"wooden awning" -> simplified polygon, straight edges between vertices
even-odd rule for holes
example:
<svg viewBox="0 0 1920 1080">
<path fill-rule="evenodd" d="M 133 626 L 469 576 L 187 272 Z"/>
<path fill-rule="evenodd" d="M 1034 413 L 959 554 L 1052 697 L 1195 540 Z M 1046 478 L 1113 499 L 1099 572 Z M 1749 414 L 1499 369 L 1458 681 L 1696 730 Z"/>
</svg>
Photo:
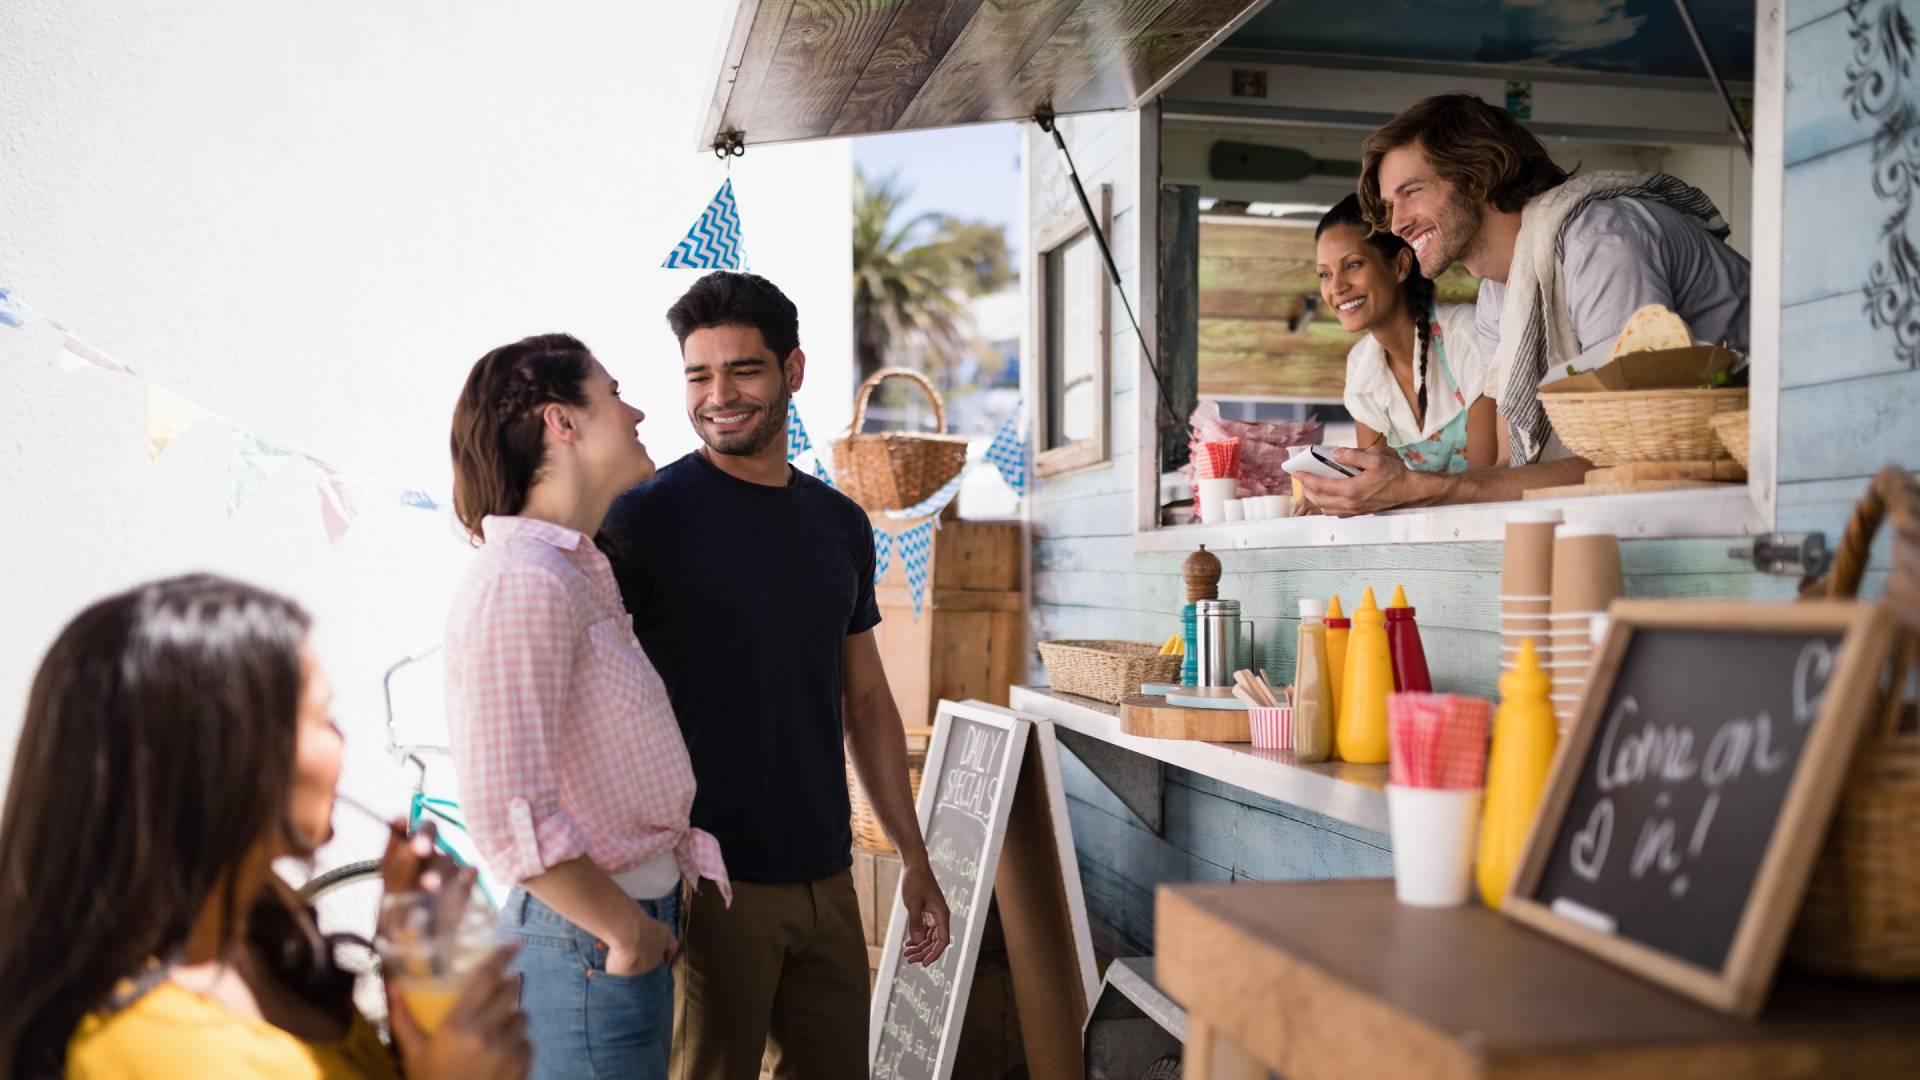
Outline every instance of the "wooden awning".
<svg viewBox="0 0 1920 1080">
<path fill-rule="evenodd" d="M 1152 98 L 1269 0 L 740 0 L 701 142 L 703 148 L 730 141 L 751 145 L 1135 107 Z"/>
</svg>

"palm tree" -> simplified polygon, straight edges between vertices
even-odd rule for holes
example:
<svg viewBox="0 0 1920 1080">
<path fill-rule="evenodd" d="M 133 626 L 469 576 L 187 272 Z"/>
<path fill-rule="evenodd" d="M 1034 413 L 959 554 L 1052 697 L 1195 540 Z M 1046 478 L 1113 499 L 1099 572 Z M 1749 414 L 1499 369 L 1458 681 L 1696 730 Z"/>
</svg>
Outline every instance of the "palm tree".
<svg viewBox="0 0 1920 1080">
<path fill-rule="evenodd" d="M 882 367 L 890 350 L 916 343 L 944 363 L 952 363 L 973 347 L 966 298 L 994 291 L 1014 279 L 1002 228 L 934 213 L 922 214 L 902 223 L 895 221 L 909 193 L 896 175 L 871 181 L 856 167 L 853 185 L 853 306 L 859 375 L 863 379 Z"/>
</svg>

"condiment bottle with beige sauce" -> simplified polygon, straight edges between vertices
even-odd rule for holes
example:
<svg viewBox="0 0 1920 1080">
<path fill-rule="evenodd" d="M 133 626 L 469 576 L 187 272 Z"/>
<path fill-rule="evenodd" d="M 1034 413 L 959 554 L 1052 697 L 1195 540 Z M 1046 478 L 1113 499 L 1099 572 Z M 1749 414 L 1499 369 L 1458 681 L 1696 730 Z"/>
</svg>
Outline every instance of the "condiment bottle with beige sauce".
<svg viewBox="0 0 1920 1080">
<path fill-rule="evenodd" d="M 1317 599 L 1300 599 L 1299 604 L 1300 624 L 1298 636 L 1291 730 L 1296 763 L 1326 762 L 1332 756 L 1334 740 L 1334 711 L 1328 637 L 1323 618 L 1326 606 Z"/>
</svg>

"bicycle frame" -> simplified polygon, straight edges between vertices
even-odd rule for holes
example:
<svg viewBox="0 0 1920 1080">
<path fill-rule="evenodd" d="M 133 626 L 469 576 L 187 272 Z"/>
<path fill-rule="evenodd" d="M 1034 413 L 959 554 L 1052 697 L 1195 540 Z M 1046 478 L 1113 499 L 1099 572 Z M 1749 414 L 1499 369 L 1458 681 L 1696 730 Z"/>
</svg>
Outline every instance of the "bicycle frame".
<svg viewBox="0 0 1920 1080">
<path fill-rule="evenodd" d="M 434 654 L 442 647 L 437 643 L 418 650 L 391 665 L 383 675 L 382 686 L 385 711 L 387 750 L 394 756 L 395 764 L 413 769 L 414 781 L 409 803 L 408 834 L 416 833 L 424 820 L 430 818 L 437 822 L 434 837 L 435 847 L 462 867 L 471 865 L 466 856 L 448 840 L 448 829 L 463 836 L 470 835 L 458 814 L 459 804 L 454 800 L 426 795 L 424 790 L 427 768 L 423 755 L 447 756 L 446 748 L 428 744 L 405 743 L 400 740 L 393 703 L 392 679 L 399 671 Z M 498 908 L 500 902 L 483 878 L 476 878 L 476 884 L 490 904 Z"/>
</svg>

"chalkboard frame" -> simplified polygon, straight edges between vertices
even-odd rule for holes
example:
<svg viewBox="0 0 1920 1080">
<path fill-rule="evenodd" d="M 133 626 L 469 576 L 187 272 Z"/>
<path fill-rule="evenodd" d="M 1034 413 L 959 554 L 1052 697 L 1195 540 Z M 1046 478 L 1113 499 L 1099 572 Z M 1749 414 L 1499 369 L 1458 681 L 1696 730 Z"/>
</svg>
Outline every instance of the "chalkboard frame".
<svg viewBox="0 0 1920 1080">
<path fill-rule="evenodd" d="M 1864 602 L 1831 600 L 1794 604 L 1721 602 L 1617 601 L 1611 606 L 1609 632 L 1595 665 L 1573 729 L 1561 742 L 1522 856 L 1500 910 L 1505 915 L 1722 1012 L 1752 1019 L 1763 1005 L 1855 750 L 1879 699 L 1879 680 L 1892 650 L 1895 626 L 1886 609 Z M 1677 629 L 1713 632 L 1839 634 L 1841 642 L 1818 716 L 1802 750 L 1769 843 L 1744 906 L 1724 965 L 1715 971 L 1627 938 L 1609 934 L 1562 916 L 1533 897 L 1559 837 L 1591 746 L 1601 727 L 1630 641 L 1639 629 Z"/>
<path fill-rule="evenodd" d="M 985 855 L 980 865 L 982 885 L 976 896 L 976 921 L 984 927 L 1021 772 L 1033 722 L 977 703 L 956 703 L 943 699 L 938 705 L 915 815 L 924 836 L 929 829 L 953 729 L 952 719 L 964 719 L 1006 732 L 1010 741 L 1000 776 L 1002 800 L 989 822 Z M 907 920 L 900 891 L 897 887 L 870 1006 L 868 1069 L 871 1074 L 882 1039 L 894 979 L 899 967 Z M 963 940 L 950 940 L 948 948 L 960 950 L 959 962 L 954 967 L 951 1015 L 941 1034 L 933 1072 L 935 1080 L 950 1078 L 958 1045 L 958 1021 L 963 1021 L 979 955 L 980 939 L 977 933 Z"/>
</svg>

